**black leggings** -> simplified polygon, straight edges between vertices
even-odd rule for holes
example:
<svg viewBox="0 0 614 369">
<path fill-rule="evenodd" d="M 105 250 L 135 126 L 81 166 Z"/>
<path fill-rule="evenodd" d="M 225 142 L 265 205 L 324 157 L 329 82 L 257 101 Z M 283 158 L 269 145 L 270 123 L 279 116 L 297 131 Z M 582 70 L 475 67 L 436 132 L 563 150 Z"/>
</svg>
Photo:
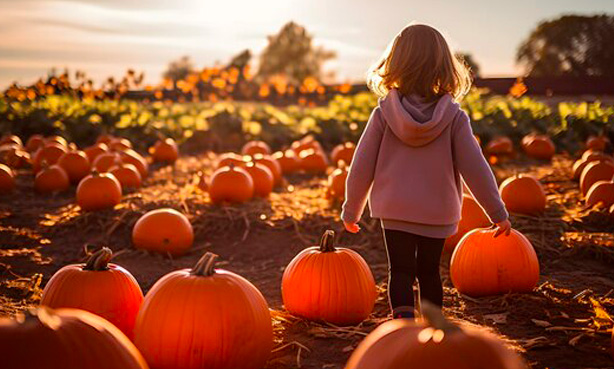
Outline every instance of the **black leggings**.
<svg viewBox="0 0 614 369">
<path fill-rule="evenodd" d="M 414 307 L 413 284 L 417 276 L 419 284 L 420 298 L 441 307 L 443 302 L 443 290 L 439 270 L 440 259 L 445 239 L 432 238 L 396 230 L 384 230 L 384 239 L 387 251 L 389 264 L 389 273 L 388 292 L 390 305 L 392 310 L 401 307 Z"/>
</svg>

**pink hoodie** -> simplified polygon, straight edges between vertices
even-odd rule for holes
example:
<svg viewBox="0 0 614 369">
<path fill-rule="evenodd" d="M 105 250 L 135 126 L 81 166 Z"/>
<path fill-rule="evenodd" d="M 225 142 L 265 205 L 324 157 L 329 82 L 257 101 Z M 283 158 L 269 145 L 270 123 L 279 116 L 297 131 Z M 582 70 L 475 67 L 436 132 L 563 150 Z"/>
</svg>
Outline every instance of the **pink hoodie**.
<svg viewBox="0 0 614 369">
<path fill-rule="evenodd" d="M 478 202 L 493 222 L 497 223 L 507 219 L 508 214 L 500 197 L 494 176 L 473 135 L 468 117 L 450 95 L 446 95 L 429 103 L 416 96 L 403 97 L 393 88 L 373 111 L 356 149 L 346 184 L 346 200 L 343 206 L 342 219 L 347 222 L 358 222 L 369 197 L 372 218 L 381 218 L 385 228 L 399 229 L 431 237 L 444 238 L 455 233 L 460 219 L 462 195 L 462 178 Z"/>
</svg>

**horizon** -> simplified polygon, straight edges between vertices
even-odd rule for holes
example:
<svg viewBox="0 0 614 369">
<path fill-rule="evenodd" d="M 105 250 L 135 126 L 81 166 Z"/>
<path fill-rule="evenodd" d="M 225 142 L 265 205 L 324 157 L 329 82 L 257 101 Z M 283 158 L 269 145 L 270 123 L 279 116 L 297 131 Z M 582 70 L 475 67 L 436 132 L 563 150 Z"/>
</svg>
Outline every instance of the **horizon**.
<svg viewBox="0 0 614 369">
<path fill-rule="evenodd" d="M 324 71 L 334 71 L 338 82 L 362 82 L 367 69 L 380 55 L 399 30 L 412 21 L 433 25 L 445 34 L 455 50 L 471 54 L 477 62 L 484 77 L 518 76 L 523 72 L 515 63 L 515 53 L 518 46 L 542 20 L 555 18 L 564 14 L 594 14 L 614 12 L 614 3 L 606 0 L 566 1 L 547 0 L 536 3 L 526 0 L 494 5 L 485 0 L 449 3 L 439 0 L 423 5 L 410 6 L 414 1 L 389 0 L 385 5 L 364 1 L 341 0 L 330 4 L 323 0 L 300 2 L 296 0 L 263 0 L 257 3 L 247 1 L 206 3 L 195 0 L 172 1 L 164 0 L 149 0 L 146 9 L 141 9 L 137 0 L 24 0 L 20 1 L 0 0 L 0 6 L 7 20 L 0 27 L 0 89 L 14 82 L 29 84 L 46 75 L 52 68 L 84 71 L 98 84 L 108 76 L 121 76 L 129 68 L 145 72 L 145 83 L 158 84 L 168 63 L 184 55 L 190 56 L 196 69 L 229 61 L 231 57 L 245 49 L 250 49 L 253 55 L 252 65 L 256 65 L 259 54 L 266 45 L 267 36 L 274 34 L 287 22 L 294 21 L 303 26 L 314 36 L 314 44 L 337 52 L 338 57 L 324 65 Z"/>
</svg>

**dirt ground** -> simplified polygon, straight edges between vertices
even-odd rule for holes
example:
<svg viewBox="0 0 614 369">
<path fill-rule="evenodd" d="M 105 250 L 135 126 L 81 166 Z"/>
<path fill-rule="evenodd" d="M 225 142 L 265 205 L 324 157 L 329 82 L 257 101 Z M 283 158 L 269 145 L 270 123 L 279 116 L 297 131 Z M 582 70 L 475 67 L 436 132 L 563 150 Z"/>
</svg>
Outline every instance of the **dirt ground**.
<svg viewBox="0 0 614 369">
<path fill-rule="evenodd" d="M 220 254 L 222 267 L 243 275 L 256 285 L 268 300 L 275 322 L 276 346 L 266 368 L 342 368 L 352 351 L 364 336 L 388 317 L 385 294 L 386 259 L 378 223 L 366 217 L 362 223 L 363 231 L 356 236 L 343 232 L 339 219 L 339 204 L 331 204 L 325 197 L 325 178 L 293 177 L 268 200 L 256 200 L 240 206 L 220 207 L 211 205 L 207 196 L 196 188 L 196 171 L 210 172 L 213 154 L 183 157 L 172 167 L 155 167 L 140 191 L 125 195 L 122 203 L 112 210 L 96 213 L 82 213 L 74 203 L 74 190 L 52 197 L 35 194 L 32 189 L 33 176 L 27 172 L 20 173 L 17 192 L 0 199 L 0 315 L 10 316 L 39 302 L 41 289 L 57 269 L 65 265 L 83 261 L 86 251 L 109 245 L 116 253 L 115 262 L 130 270 L 146 292 L 158 278 L 173 270 L 192 266 L 205 250 Z M 441 268 L 445 289 L 445 314 L 456 319 L 486 327 L 499 334 L 525 357 L 531 368 L 614 368 L 614 362 L 609 354 L 612 323 L 608 315 L 614 315 L 614 221 L 603 212 L 582 208 L 576 183 L 569 180 L 572 160 L 558 156 L 551 165 L 528 162 L 498 165 L 495 169 L 499 181 L 516 172 L 529 172 L 541 179 L 548 192 L 548 209 L 541 217 L 512 217 L 514 226 L 530 238 L 538 254 L 542 270 L 539 287 L 529 294 L 516 294 L 476 299 L 459 295 L 448 278 L 448 257 L 444 257 Z M 304 247 L 315 244 L 325 228 L 337 230 L 339 244 L 351 247 L 363 255 L 371 267 L 381 292 L 372 317 L 358 326 L 341 328 L 297 319 L 283 310 L 280 290 L 281 278 L 285 266 Z M 187 255 L 176 258 L 137 251 L 131 245 L 131 228 L 141 214 L 158 207 L 173 207 L 186 213 L 194 226 L 196 243 Z"/>
</svg>

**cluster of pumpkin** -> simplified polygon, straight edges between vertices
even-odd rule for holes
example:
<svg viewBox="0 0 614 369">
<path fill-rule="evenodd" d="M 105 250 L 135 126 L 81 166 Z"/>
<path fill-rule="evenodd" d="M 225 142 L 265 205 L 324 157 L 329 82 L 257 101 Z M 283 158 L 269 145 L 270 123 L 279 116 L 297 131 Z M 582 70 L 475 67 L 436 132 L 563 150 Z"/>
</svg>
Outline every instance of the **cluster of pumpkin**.
<svg viewBox="0 0 614 369">
<path fill-rule="evenodd" d="M 44 289 L 40 307 L 21 320 L 0 320 L 0 344 L 4 362 L 22 367 L 43 367 L 50 359 L 61 368 L 157 368 L 161 369 L 184 368 L 257 369 L 264 365 L 273 347 L 272 323 L 267 301 L 256 287 L 243 277 L 215 266 L 217 256 L 208 252 L 190 269 L 177 270 L 161 277 L 144 297 L 137 281 L 126 269 L 110 262 L 113 253 L 107 248 L 102 248 L 90 256 L 86 263 L 64 266 L 52 277 Z M 377 295 L 376 286 L 369 267 L 359 254 L 347 248 L 335 247 L 333 231 L 326 231 L 318 246 L 309 247 L 298 254 L 287 267 L 282 278 L 282 293 L 284 304 L 291 313 L 309 319 L 344 325 L 359 323 L 371 314 Z M 381 325 L 360 344 L 346 365 L 346 369 L 371 368 L 397 368 L 415 364 L 416 357 L 428 367 L 457 367 L 470 364 L 475 359 L 472 355 L 487 356 L 487 362 L 501 368 L 524 368 L 522 361 L 493 336 L 475 328 L 459 327 L 448 322 L 438 310 L 424 307 L 427 324 L 394 319 Z M 462 347 L 473 348 L 478 341 L 481 349 L 468 356 Z M 384 357 L 377 353 L 380 346 L 386 346 L 388 354 Z M 492 252 L 500 252 L 501 247 L 494 247 Z M 508 259 L 517 255 L 507 254 Z"/>
<path fill-rule="evenodd" d="M 14 135 L 4 135 L 0 141 L 0 182 L 0 193 L 7 193 L 15 187 L 15 173 L 12 169 L 19 169 L 30 166 L 35 176 L 34 187 L 37 192 L 45 194 L 62 192 L 70 188 L 71 183 L 77 185 L 76 201 L 84 211 L 93 211 L 115 206 L 120 202 L 123 190 L 135 189 L 140 187 L 143 179 L 148 175 L 148 162 L 144 157 L 132 148 L 132 143 L 127 139 L 104 134 L 100 136 L 95 144 L 82 150 L 78 149 L 75 144 L 69 143 L 61 136 L 44 137 L 40 135 L 29 136 L 25 147 L 19 137 Z M 150 150 L 154 161 L 172 163 L 178 158 L 177 146 L 172 139 L 159 140 Z"/>
<path fill-rule="evenodd" d="M 254 197 L 267 197 L 275 188 L 283 183 L 283 176 L 299 172 L 321 175 L 326 173 L 329 167 L 329 160 L 321 144 L 310 135 L 303 139 L 292 143 L 289 148 L 273 153 L 269 145 L 261 141 L 250 141 L 243 146 L 240 154 L 231 152 L 220 155 L 214 172 L 209 179 L 200 173 L 199 189 L 209 192 L 212 202 L 217 203 L 229 202 L 234 203 L 243 203 Z M 329 195 L 335 199 L 343 199 L 345 192 L 345 180 L 347 176 L 347 168 L 345 163 L 350 163 L 355 149 L 354 144 L 349 142 L 335 147 L 331 154 L 332 163 L 338 163 L 338 167 L 331 172 L 328 179 Z"/>
</svg>

